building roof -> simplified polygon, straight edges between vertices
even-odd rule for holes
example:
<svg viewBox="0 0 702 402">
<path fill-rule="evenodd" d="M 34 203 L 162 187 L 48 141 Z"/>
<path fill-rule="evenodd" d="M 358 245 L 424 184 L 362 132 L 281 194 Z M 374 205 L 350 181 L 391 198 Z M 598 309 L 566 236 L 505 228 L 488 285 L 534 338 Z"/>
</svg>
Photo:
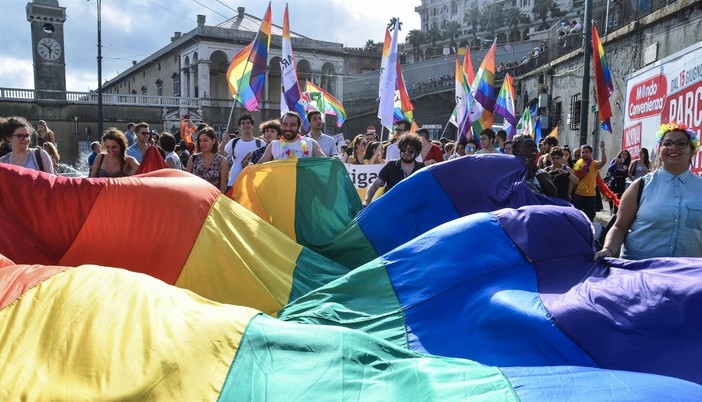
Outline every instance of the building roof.
<svg viewBox="0 0 702 402">
<path fill-rule="evenodd" d="M 258 32 L 262 21 L 263 20 L 247 13 L 243 12 L 243 7 L 239 7 L 240 11 L 239 14 L 229 19 L 222 22 L 215 27 L 217 27 L 250 32 Z M 271 25 L 271 34 L 277 36 L 282 36 L 283 32 L 282 27 L 272 24 Z M 291 30 L 290 34 L 292 38 L 308 38 Z"/>
</svg>

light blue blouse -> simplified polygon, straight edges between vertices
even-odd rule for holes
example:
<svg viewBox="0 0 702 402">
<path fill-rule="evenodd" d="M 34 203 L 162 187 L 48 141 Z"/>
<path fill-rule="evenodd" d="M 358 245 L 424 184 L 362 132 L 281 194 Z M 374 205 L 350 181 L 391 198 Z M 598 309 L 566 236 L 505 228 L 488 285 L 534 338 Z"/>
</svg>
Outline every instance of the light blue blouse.
<svg viewBox="0 0 702 402">
<path fill-rule="evenodd" d="M 702 257 L 702 178 L 687 171 L 676 176 L 661 168 L 644 176 L 644 188 L 638 211 L 623 245 L 621 257 L 635 260 L 658 257 Z"/>
</svg>

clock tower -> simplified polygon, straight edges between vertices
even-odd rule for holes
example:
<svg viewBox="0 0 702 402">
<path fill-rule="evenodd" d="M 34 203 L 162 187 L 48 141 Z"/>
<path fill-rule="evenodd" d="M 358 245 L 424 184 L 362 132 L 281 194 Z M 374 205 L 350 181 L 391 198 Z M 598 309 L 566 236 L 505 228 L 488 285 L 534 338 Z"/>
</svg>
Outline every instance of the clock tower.
<svg viewBox="0 0 702 402">
<path fill-rule="evenodd" d="M 26 5 L 27 19 L 31 25 L 31 33 L 33 52 L 35 94 L 37 100 L 47 99 L 52 100 L 66 100 L 66 82 L 64 36 L 63 25 L 66 19 L 65 7 L 60 7 L 57 0 L 34 0 Z"/>
</svg>

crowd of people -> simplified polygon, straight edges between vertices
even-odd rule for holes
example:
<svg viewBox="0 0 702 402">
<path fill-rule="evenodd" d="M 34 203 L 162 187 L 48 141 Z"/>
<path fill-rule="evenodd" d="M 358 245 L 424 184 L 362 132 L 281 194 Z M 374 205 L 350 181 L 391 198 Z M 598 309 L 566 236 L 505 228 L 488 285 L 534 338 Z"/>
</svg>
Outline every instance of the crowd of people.
<svg viewBox="0 0 702 402">
<path fill-rule="evenodd" d="M 239 175 L 247 165 L 281 159 L 334 156 L 349 164 L 383 164 L 378 176 L 369 188 L 363 204 L 368 205 L 381 187 L 386 192 L 421 168 L 468 155 L 500 153 L 522 158 L 526 168 L 525 184 L 535 193 L 563 199 L 582 211 L 592 222 L 602 203 L 601 193 L 609 196 L 614 213 L 613 226 L 607 233 L 597 257 L 621 255 L 632 259 L 649 258 L 655 256 L 702 256 L 702 179 L 689 170 L 699 146 L 697 134 L 682 124 L 672 123 L 663 125 L 657 135 L 657 166 L 653 166 L 648 150 L 642 147 L 635 161 L 627 150 L 622 150 L 609 164 L 604 142 L 599 143 L 600 159 L 593 159 L 593 147 L 586 144 L 571 150 L 568 145 L 559 146 L 558 138 L 549 136 L 536 143 L 531 136 L 517 135 L 508 141 L 506 130 L 483 129 L 478 140 L 466 139 L 457 142 L 446 139 L 431 140 L 428 130 L 420 128 L 411 133 L 411 121 L 398 120 L 389 140 L 380 142 L 373 126 L 337 147 L 336 140 L 322 132 L 323 118 L 320 112 L 314 111 L 307 114 L 311 131 L 306 135 L 301 134 L 302 120 L 295 112 L 287 112 L 279 119 L 265 121 L 258 126 L 260 137 L 254 135 L 255 121 L 250 114 L 240 115 L 234 136 L 225 131 L 220 139 L 214 129 L 203 123 L 198 126 L 191 142 L 184 138 L 179 141 L 170 133 L 154 134 L 147 123 L 128 124 L 126 133 L 113 126 L 104 131 L 100 142 L 91 143 L 92 154 L 88 157 L 91 178 L 125 177 L 135 174 L 146 155 L 156 154 L 168 168 L 185 170 L 207 181 L 225 193 L 231 188 Z M 55 136 L 44 121 L 39 122 L 36 129 L 23 117 L 0 118 L 0 162 L 59 175 L 63 169 L 55 143 Z M 600 172 L 606 165 L 608 174 L 602 179 Z"/>
</svg>

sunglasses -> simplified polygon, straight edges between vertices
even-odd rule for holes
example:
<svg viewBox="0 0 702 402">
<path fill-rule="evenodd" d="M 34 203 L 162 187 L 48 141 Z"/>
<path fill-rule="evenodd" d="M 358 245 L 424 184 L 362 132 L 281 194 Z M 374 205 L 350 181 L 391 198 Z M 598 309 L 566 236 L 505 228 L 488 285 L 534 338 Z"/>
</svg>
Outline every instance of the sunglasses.
<svg viewBox="0 0 702 402">
<path fill-rule="evenodd" d="M 681 140 L 674 141 L 670 140 L 662 141 L 661 146 L 665 148 L 670 148 L 674 145 L 677 149 L 684 149 L 688 147 L 689 147 L 690 143 L 686 140 L 681 139 Z"/>
<path fill-rule="evenodd" d="M 20 140 L 25 140 L 30 138 L 30 134 L 16 134 L 11 136 L 15 137 Z"/>
<path fill-rule="evenodd" d="M 404 148 L 399 150 L 404 153 L 415 154 L 416 152 L 417 151 L 413 148 Z"/>
<path fill-rule="evenodd" d="M 470 151 L 474 151 L 477 149 L 474 147 L 467 147 L 466 149 Z"/>
</svg>

